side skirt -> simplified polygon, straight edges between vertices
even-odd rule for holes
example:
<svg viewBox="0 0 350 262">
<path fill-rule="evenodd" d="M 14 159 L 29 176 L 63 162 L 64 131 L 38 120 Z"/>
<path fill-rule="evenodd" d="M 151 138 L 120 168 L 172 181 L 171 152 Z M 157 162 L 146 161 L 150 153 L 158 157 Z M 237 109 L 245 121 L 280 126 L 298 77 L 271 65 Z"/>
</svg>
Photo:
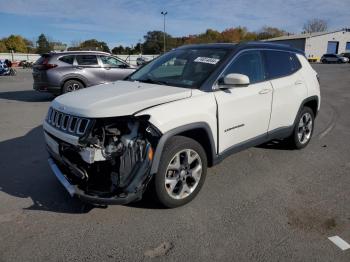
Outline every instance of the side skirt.
<svg viewBox="0 0 350 262">
<path fill-rule="evenodd" d="M 214 162 L 213 165 L 215 165 L 219 163 L 227 157 L 235 153 L 242 151 L 251 147 L 257 146 L 272 140 L 275 139 L 282 139 L 288 137 L 292 134 L 294 126 L 290 126 L 288 127 L 284 127 L 273 130 L 264 135 L 260 135 L 256 137 L 240 143 L 233 146 L 225 150 L 214 158 Z"/>
</svg>

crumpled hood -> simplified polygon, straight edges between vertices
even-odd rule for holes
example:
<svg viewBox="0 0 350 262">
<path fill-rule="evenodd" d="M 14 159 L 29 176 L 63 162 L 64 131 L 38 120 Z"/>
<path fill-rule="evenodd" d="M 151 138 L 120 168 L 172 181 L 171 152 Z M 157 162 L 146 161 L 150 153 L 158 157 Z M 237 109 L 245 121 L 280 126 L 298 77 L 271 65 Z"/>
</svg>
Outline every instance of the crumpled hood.
<svg viewBox="0 0 350 262">
<path fill-rule="evenodd" d="M 131 115 L 146 108 L 169 102 L 186 98 L 191 97 L 191 89 L 137 82 L 125 81 L 119 81 L 115 82 L 91 87 L 85 89 L 59 96 L 52 102 L 52 106 L 59 111 L 69 114 L 83 117 L 92 118 L 112 117 L 116 116 Z"/>
</svg>

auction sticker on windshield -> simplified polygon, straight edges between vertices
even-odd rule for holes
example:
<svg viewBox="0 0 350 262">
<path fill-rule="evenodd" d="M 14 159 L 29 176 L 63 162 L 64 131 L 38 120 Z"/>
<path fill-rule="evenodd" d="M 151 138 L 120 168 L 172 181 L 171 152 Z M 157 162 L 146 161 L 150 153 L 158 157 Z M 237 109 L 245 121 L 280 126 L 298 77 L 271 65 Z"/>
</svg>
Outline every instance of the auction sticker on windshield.
<svg viewBox="0 0 350 262">
<path fill-rule="evenodd" d="M 206 63 L 210 64 L 214 64 L 214 65 L 218 63 L 219 61 L 219 59 L 207 57 L 198 57 L 193 61 L 195 62 Z"/>
</svg>

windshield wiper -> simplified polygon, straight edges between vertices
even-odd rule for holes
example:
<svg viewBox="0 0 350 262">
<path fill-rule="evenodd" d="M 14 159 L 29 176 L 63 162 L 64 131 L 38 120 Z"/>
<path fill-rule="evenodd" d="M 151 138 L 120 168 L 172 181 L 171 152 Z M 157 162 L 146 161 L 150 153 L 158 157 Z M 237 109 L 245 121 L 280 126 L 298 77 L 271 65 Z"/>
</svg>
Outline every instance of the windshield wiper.
<svg viewBox="0 0 350 262">
<path fill-rule="evenodd" d="M 150 78 L 146 78 L 144 79 L 138 79 L 137 81 L 145 83 L 157 84 L 162 85 L 168 85 L 168 82 L 164 81 L 157 80 Z"/>
</svg>

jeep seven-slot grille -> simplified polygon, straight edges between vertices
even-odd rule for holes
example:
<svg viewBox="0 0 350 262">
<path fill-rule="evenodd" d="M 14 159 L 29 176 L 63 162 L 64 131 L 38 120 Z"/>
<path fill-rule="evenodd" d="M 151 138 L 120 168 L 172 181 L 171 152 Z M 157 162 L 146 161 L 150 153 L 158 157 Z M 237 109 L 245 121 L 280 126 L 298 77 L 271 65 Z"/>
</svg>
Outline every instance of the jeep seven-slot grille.
<svg viewBox="0 0 350 262">
<path fill-rule="evenodd" d="M 61 130 L 68 133 L 75 135 L 84 136 L 88 128 L 90 121 L 89 119 L 74 116 L 60 112 L 52 108 L 50 108 L 47 116 L 47 120 L 48 124 L 49 124 L 57 129 Z"/>
</svg>

